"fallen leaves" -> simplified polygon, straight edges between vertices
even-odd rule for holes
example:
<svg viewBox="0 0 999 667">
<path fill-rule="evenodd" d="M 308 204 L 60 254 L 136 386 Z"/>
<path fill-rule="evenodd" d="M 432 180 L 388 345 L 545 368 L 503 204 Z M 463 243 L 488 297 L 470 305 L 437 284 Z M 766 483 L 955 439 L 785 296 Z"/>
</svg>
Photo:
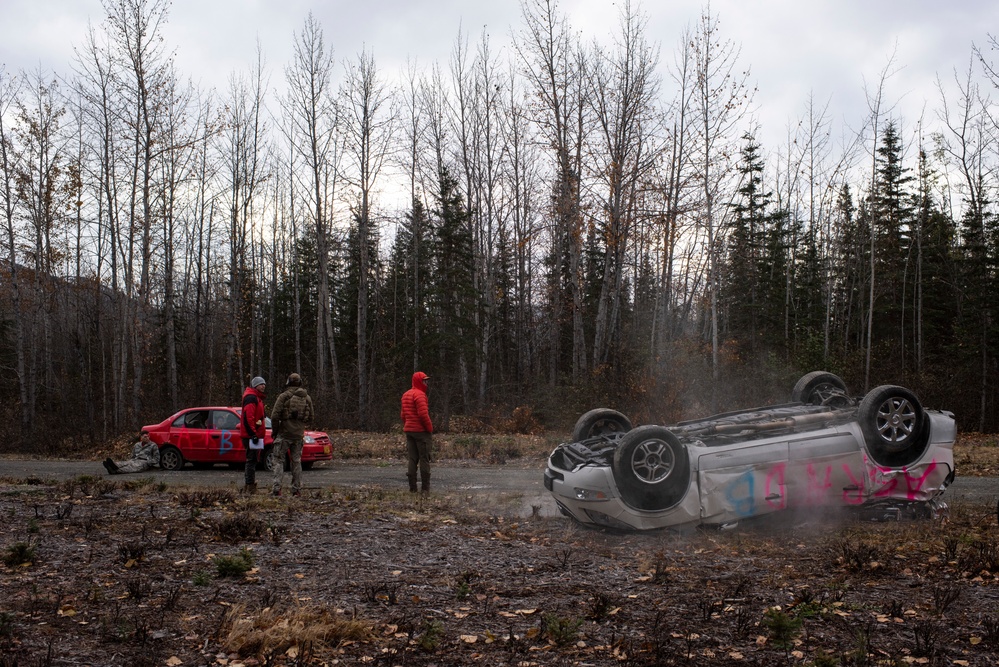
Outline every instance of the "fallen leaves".
<svg viewBox="0 0 999 667">
<path fill-rule="evenodd" d="M 94 664 L 95 637 L 117 629 L 109 610 L 122 609 L 122 618 L 141 620 L 161 648 L 155 664 L 261 667 L 265 660 L 220 646 L 212 633 L 223 617 L 250 618 L 260 610 L 314 607 L 344 615 L 343 622 L 368 622 L 371 631 L 356 641 L 275 642 L 274 664 L 307 663 L 310 650 L 315 664 L 497 664 L 549 665 L 563 657 L 574 664 L 654 664 L 650 647 L 669 644 L 706 663 L 772 664 L 789 659 L 807 665 L 819 649 L 836 655 L 854 648 L 851 626 L 879 622 L 886 651 L 905 656 L 911 631 L 922 619 L 937 624 L 929 591 L 946 577 L 947 585 L 974 588 L 983 581 L 948 564 L 939 543 L 943 532 L 921 533 L 922 542 L 911 540 L 896 526 L 875 527 L 913 552 L 904 565 L 887 555 L 877 558 L 886 567 L 856 573 L 837 569 L 824 535 L 775 540 L 749 532 L 712 535 L 710 543 L 701 535 L 665 539 L 569 532 L 555 522 L 471 521 L 463 514 L 458 528 L 428 511 L 419 523 L 364 518 L 356 504 L 340 511 L 337 501 L 298 509 L 293 519 L 260 507 L 261 517 L 288 528 L 251 546 L 259 556 L 258 582 L 214 579 L 207 585 L 191 586 L 191 576 L 204 569 L 203 554 L 222 548 L 210 540 L 198 542 L 200 529 L 187 508 L 172 509 L 165 496 L 149 495 L 156 503 L 156 525 L 175 530 L 173 540 L 156 539 L 146 562 L 135 561 L 126 573 L 114 540 L 133 539 L 134 523 L 121 522 L 92 528 L 86 547 L 80 546 L 81 524 L 59 526 L 68 547 L 19 577 L 0 577 L 0 587 L 15 603 L 14 632 L 34 627 L 37 637 L 61 637 L 55 645 L 82 664 Z M 798 580 L 806 578 L 820 612 L 804 619 L 811 639 L 803 645 L 779 645 L 758 622 L 764 609 L 805 610 L 804 601 L 797 601 Z M 969 623 L 961 612 L 949 611 L 944 622 L 954 629 L 937 640 L 956 666 L 996 653 L 981 623 Z M 558 647 L 544 628 L 548 614 L 583 622 L 580 632 Z M 418 644 L 427 622 L 441 625 L 441 643 L 430 651 Z M 455 580 L 467 571 L 476 576 L 470 590 L 456 597 Z M 118 646 L 132 650 L 131 626 L 122 623 Z M 153 580 L 140 597 L 127 596 L 127 583 L 142 583 Z M 961 599 L 981 619 L 980 599 L 970 595 Z M 85 564 L 92 570 L 75 580 L 65 573 Z M 365 592 L 387 589 L 394 593 L 389 605 L 383 592 L 372 601 Z M 903 664 L 928 665 L 922 657 L 907 656 Z M 657 612 L 671 613 L 667 624 L 656 626 Z M 567 568 L 558 565 L 568 550 L 573 556 Z M 175 608 L 168 608 L 172 591 L 179 591 Z M 745 623 L 740 634 L 732 633 L 737 618 Z M 290 629 L 273 624 L 276 633 L 286 637 Z M 51 545 L 58 539 L 42 524 Z M 25 634 L 18 639 L 45 647 Z M 35 508 L 26 505 L 23 514 L 31 518 Z M 130 518 L 149 515 L 136 508 Z"/>
<path fill-rule="evenodd" d="M 513 618 L 521 616 L 529 616 L 537 613 L 538 609 L 534 608 L 528 609 L 518 609 L 512 612 L 504 611 L 498 611 L 499 615 L 508 618 Z"/>
</svg>

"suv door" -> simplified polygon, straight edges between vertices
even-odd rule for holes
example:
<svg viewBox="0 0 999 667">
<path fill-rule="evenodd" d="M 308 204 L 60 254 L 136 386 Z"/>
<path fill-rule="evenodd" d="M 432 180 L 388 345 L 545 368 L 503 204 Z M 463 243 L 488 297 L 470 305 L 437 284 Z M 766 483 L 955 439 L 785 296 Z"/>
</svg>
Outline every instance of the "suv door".
<svg viewBox="0 0 999 667">
<path fill-rule="evenodd" d="M 859 505 L 867 501 L 873 490 L 864 458 L 856 437 L 850 432 L 827 431 L 797 434 L 798 440 L 792 440 L 789 446 L 790 472 L 789 481 L 795 505 L 816 506 L 834 504 Z"/>
<path fill-rule="evenodd" d="M 732 446 L 698 457 L 698 479 L 701 497 L 701 519 L 712 523 L 743 519 L 784 509 L 787 505 L 786 472 L 788 460 L 788 443 L 784 440 L 772 441 L 760 441 Z"/>
</svg>

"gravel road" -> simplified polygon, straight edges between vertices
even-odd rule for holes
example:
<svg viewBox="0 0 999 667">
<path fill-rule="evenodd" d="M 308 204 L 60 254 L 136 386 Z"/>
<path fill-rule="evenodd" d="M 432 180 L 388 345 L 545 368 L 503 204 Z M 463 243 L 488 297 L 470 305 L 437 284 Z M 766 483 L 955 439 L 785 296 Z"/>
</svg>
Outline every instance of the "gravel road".
<svg viewBox="0 0 999 667">
<path fill-rule="evenodd" d="M 524 507 L 540 506 L 543 515 L 556 515 L 557 510 L 551 495 L 543 488 L 542 467 L 519 467 L 504 465 L 485 465 L 465 466 L 444 464 L 434 467 L 431 481 L 433 490 L 487 494 L 494 493 L 521 493 Z M 401 462 L 359 464 L 334 462 L 320 462 L 311 470 L 303 472 L 303 487 L 310 488 L 375 486 L 407 488 L 406 464 Z M 33 476 L 45 480 L 66 480 L 82 475 L 108 476 L 99 462 L 36 460 L 0 459 L 0 478 L 22 479 Z M 232 470 L 222 466 L 200 471 L 188 466 L 179 471 L 152 470 L 139 475 L 179 485 L 242 486 L 243 470 Z M 257 480 L 260 490 L 268 487 L 271 478 L 269 471 L 257 471 Z M 285 476 L 285 485 L 290 484 L 290 472 Z"/>
<path fill-rule="evenodd" d="M 521 493 L 525 507 L 539 505 L 543 514 L 553 515 L 557 512 L 550 495 L 543 487 L 542 476 L 543 464 L 533 467 L 501 465 L 449 465 L 445 463 L 433 469 L 432 489 L 482 494 L 497 493 Z M 313 470 L 303 472 L 303 486 L 313 488 L 335 486 L 358 487 L 363 485 L 406 488 L 406 465 L 401 462 L 360 464 L 333 462 L 321 462 Z M 33 476 L 43 479 L 70 479 L 84 474 L 108 476 L 99 462 L 38 460 L 0 459 L 0 477 L 20 479 Z M 183 485 L 236 486 L 242 485 L 242 471 L 218 467 L 207 470 L 197 470 L 186 466 L 182 471 L 152 471 L 142 474 L 166 482 Z M 999 478 L 971 477 L 958 477 L 945 494 L 944 500 L 950 503 L 960 502 L 983 503 L 995 506 L 999 498 Z M 260 471 L 257 484 L 263 489 L 269 481 L 270 473 Z M 290 483 L 290 474 L 286 479 L 286 484 Z"/>
<path fill-rule="evenodd" d="M 439 465 L 433 469 L 432 485 L 439 488 L 489 492 L 544 492 L 542 480 L 542 466 L 528 468 L 498 465 L 453 466 Z M 320 462 L 311 470 L 303 472 L 303 485 L 315 488 L 337 485 L 358 486 L 362 485 L 407 486 L 406 465 L 400 462 L 361 464 L 333 462 Z M 108 476 L 100 462 L 0 459 L 0 477 L 20 478 L 34 476 L 43 479 L 63 480 L 86 474 Z M 200 471 L 187 466 L 179 471 L 151 470 L 140 475 L 178 484 L 199 484 L 213 486 L 241 485 L 243 476 L 242 470 L 232 470 L 222 466 Z M 258 471 L 257 476 L 258 485 L 270 480 L 270 472 Z"/>
</svg>

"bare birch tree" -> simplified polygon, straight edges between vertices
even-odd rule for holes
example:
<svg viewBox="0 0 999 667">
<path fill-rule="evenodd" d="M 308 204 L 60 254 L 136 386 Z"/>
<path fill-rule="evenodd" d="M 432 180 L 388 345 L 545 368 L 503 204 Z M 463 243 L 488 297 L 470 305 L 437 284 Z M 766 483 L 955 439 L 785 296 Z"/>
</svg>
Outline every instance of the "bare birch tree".
<svg viewBox="0 0 999 667">
<path fill-rule="evenodd" d="M 17 377 L 19 404 L 19 423 L 23 438 L 31 435 L 33 422 L 32 415 L 28 408 L 29 400 L 26 372 L 26 338 L 27 332 L 22 309 L 21 278 L 18 265 L 19 259 L 17 251 L 19 240 L 15 225 L 15 212 L 18 208 L 20 199 L 16 183 L 16 174 L 21 169 L 19 152 L 15 147 L 6 119 L 19 100 L 20 79 L 11 76 L 0 65 L 0 205 L 0 213 L 3 217 L 5 250 L 14 316 L 14 334 L 15 370 Z"/>
<path fill-rule="evenodd" d="M 162 309 L 164 332 L 167 393 L 172 411 L 180 409 L 177 341 L 178 333 L 178 315 L 177 311 L 176 274 L 177 243 L 181 238 L 179 227 L 185 227 L 181 211 L 185 206 L 183 190 L 195 156 L 193 149 L 199 127 L 197 123 L 192 123 L 189 116 L 194 94 L 192 88 L 180 84 L 175 73 L 171 71 L 164 89 L 164 93 L 160 171 L 160 216 L 161 223 L 163 304 Z"/>
<path fill-rule="evenodd" d="M 696 209 L 700 200 L 692 160 L 695 139 L 694 108 L 695 74 L 692 31 L 688 28 L 683 32 L 669 72 L 676 88 L 675 97 L 663 112 L 663 124 L 666 130 L 666 145 L 663 150 L 659 176 L 655 179 L 660 195 L 658 244 L 662 245 L 659 282 L 659 298 L 652 330 L 651 352 L 662 355 L 666 352 L 666 344 L 678 336 L 681 324 L 686 318 L 680 314 L 689 312 L 692 304 L 690 294 L 681 302 L 677 300 L 680 295 L 674 284 L 678 246 L 680 242 L 682 219 Z"/>
<path fill-rule="evenodd" d="M 994 191 L 995 176 L 989 177 L 988 154 L 990 145 L 994 147 L 999 126 L 989 117 L 987 98 L 975 83 L 973 66 L 970 62 L 967 68 L 960 76 L 956 71 L 954 77 L 958 93 L 956 101 L 949 101 L 939 81 L 942 103 L 940 114 L 944 129 L 940 137 L 940 145 L 948 161 L 956 170 L 958 177 L 957 192 L 963 200 L 965 213 L 963 217 L 965 272 L 962 283 L 965 287 L 964 302 L 964 317 L 973 324 L 969 326 L 980 349 L 978 374 L 979 430 L 984 430 L 988 397 L 989 373 L 989 338 L 992 325 L 986 294 L 991 291 L 988 264 L 987 220 L 990 191 Z M 989 73 L 988 63 L 979 56 L 979 60 Z"/>
<path fill-rule="evenodd" d="M 462 169 L 464 174 L 475 258 L 472 289 L 482 297 L 475 313 L 475 326 L 478 332 L 476 348 L 475 396 L 478 406 L 484 406 L 497 327 L 496 319 L 497 305 L 497 256 L 506 249 L 501 247 L 503 216 L 500 185 L 503 151 L 501 95 L 508 84 L 490 45 L 488 34 L 483 31 L 474 57 L 470 63 L 465 62 L 465 54 L 460 37 L 452 59 L 452 73 L 454 81 L 457 135 Z M 470 402 L 466 390 L 466 404 Z"/>
<path fill-rule="evenodd" d="M 721 243 L 719 232 L 723 227 L 721 217 L 716 207 L 723 187 L 731 171 L 730 142 L 738 135 L 737 128 L 754 93 L 747 85 L 749 70 L 741 71 L 737 68 L 740 50 L 732 41 L 722 39 L 718 18 L 711 15 L 708 7 L 702 14 L 693 38 L 693 44 L 696 79 L 695 107 L 698 121 L 700 170 L 703 193 L 703 224 L 706 230 L 708 263 L 707 287 L 709 300 L 709 324 L 712 359 L 713 384 L 717 386 L 719 378 L 719 333 L 718 329 L 719 255 Z"/>
<path fill-rule="evenodd" d="M 541 181 L 538 143 L 533 133 L 527 101 L 523 97 L 523 90 L 511 72 L 504 129 L 508 166 L 504 171 L 504 187 L 509 198 L 509 214 L 511 218 L 514 274 L 514 324 L 512 333 L 516 346 L 516 377 L 520 383 L 527 384 L 539 362 L 537 354 L 538 343 L 534 304 L 536 263 L 538 259 L 542 204 L 537 200 Z"/>
<path fill-rule="evenodd" d="M 74 80 L 75 92 L 84 102 L 80 121 L 88 137 L 90 158 L 94 163 L 86 186 L 96 209 L 96 255 L 94 300 L 96 313 L 95 334 L 102 341 L 101 370 L 101 423 L 105 425 L 105 435 L 118 431 L 124 426 L 126 415 L 125 397 L 128 384 L 126 377 L 129 348 L 126 288 L 124 284 L 124 237 L 129 232 L 120 225 L 124 207 L 125 158 L 128 133 L 123 126 L 125 97 L 119 90 L 122 81 L 120 57 L 116 59 L 111 30 L 88 26 L 84 45 L 76 50 L 74 68 L 77 76 Z M 108 287 L 108 308 L 103 308 L 105 280 Z"/>
<path fill-rule="evenodd" d="M 256 302 L 252 287 L 252 216 L 255 202 L 265 178 L 265 172 L 262 155 L 265 127 L 263 116 L 263 104 L 266 88 L 262 57 L 258 48 L 258 60 L 249 76 L 234 73 L 230 77 L 227 114 L 221 147 L 225 173 L 226 200 L 229 226 L 229 314 L 230 322 L 227 341 L 227 359 L 226 386 L 230 392 L 238 391 L 248 372 L 259 372 L 253 368 L 252 347 L 244 337 L 252 334 L 252 322 Z"/>
<path fill-rule="evenodd" d="M 27 228 L 25 240 L 26 260 L 31 270 L 30 308 L 25 316 L 30 335 L 26 369 L 27 391 L 25 407 L 32 421 L 41 399 L 47 412 L 55 408 L 57 394 L 52 391 L 57 387 L 55 351 L 56 305 L 57 292 L 55 282 L 56 269 L 69 250 L 65 245 L 60 228 L 66 223 L 68 158 L 60 126 L 66 110 L 60 99 L 58 83 L 39 70 L 28 77 L 24 96 L 16 102 L 14 134 L 21 153 L 14 179 Z"/>
<path fill-rule="evenodd" d="M 138 421 L 143 405 L 143 379 L 149 331 L 150 271 L 152 260 L 154 162 L 159 136 L 164 88 L 167 82 L 169 58 L 162 39 L 162 31 L 167 19 L 169 8 L 168 0 L 104 0 L 108 29 L 122 63 L 121 72 L 126 78 L 122 90 L 129 104 L 127 127 L 131 127 L 130 142 L 131 171 L 126 216 L 129 230 L 125 276 L 129 312 L 127 318 L 131 348 L 132 380 L 132 422 Z"/>
<path fill-rule="evenodd" d="M 625 283 L 625 263 L 631 234 L 640 213 L 641 189 L 651 178 L 658 151 L 655 140 L 658 119 L 655 110 L 660 81 L 655 73 L 658 63 L 658 51 L 644 40 L 646 19 L 633 8 L 630 0 L 626 0 L 620 15 L 620 29 L 615 50 L 609 53 L 597 48 L 589 76 L 588 98 L 596 125 L 596 145 L 588 161 L 594 170 L 601 192 L 597 193 L 599 220 L 597 224 L 604 259 L 595 321 L 592 362 L 595 367 L 609 362 L 616 329 L 620 326 L 620 315 Z"/>
<path fill-rule="evenodd" d="M 302 158 L 306 172 L 301 188 L 314 228 L 319 267 L 318 276 L 318 303 L 316 329 L 316 372 L 320 396 L 328 390 L 331 380 L 334 401 L 339 404 L 341 400 L 340 374 L 334 332 L 329 262 L 332 250 L 332 212 L 339 182 L 342 153 L 339 136 L 342 132 L 340 112 L 336 102 L 333 80 L 334 66 L 333 52 L 327 47 L 321 26 L 310 12 L 301 33 L 295 36 L 293 62 L 286 70 L 288 93 L 286 108 L 289 123 L 288 138 L 294 151 Z"/>
<path fill-rule="evenodd" d="M 551 329 L 550 381 L 555 382 L 562 347 L 560 325 L 564 320 L 570 324 L 571 344 L 571 376 L 574 382 L 580 380 L 587 366 L 584 324 L 584 297 L 581 281 L 584 228 L 581 211 L 580 181 L 582 168 L 584 89 L 583 56 L 555 0 L 523 0 L 521 5 L 525 28 L 515 44 L 532 91 L 539 99 L 538 114 L 535 119 L 553 154 L 554 170 L 552 178 L 552 264 L 549 289 L 552 313 Z"/>
<path fill-rule="evenodd" d="M 354 190 L 353 216 L 357 225 L 357 239 L 359 255 L 356 334 L 357 338 L 358 404 L 360 425 L 368 425 L 370 396 L 373 390 L 372 357 L 373 350 L 368 345 L 369 317 L 369 302 L 373 276 L 369 253 L 378 236 L 378 219 L 374 212 L 374 194 L 383 168 L 390 160 L 393 146 L 396 112 L 392 93 L 379 75 L 373 55 L 370 51 L 362 51 L 355 60 L 348 64 L 348 70 L 342 94 L 346 119 L 346 150 L 352 165 L 351 179 Z"/>
</svg>

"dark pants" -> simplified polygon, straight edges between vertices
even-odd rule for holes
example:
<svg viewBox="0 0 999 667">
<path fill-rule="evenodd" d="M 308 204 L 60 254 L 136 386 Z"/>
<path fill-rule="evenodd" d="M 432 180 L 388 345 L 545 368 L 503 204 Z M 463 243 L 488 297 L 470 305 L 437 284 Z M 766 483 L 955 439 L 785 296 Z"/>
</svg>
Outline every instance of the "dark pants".
<svg viewBox="0 0 999 667">
<path fill-rule="evenodd" d="M 246 452 L 246 461 L 244 471 L 244 481 L 246 485 L 255 484 L 255 476 L 258 463 L 263 461 L 264 449 L 251 449 L 249 446 L 249 439 L 243 438 L 242 440 L 244 448 Z"/>
<path fill-rule="evenodd" d="M 419 467 L 424 487 L 428 487 L 430 476 L 430 465 L 432 449 L 432 434 L 425 432 L 405 432 L 406 437 L 408 461 L 408 472 L 411 488 L 415 485 L 417 469 Z"/>
</svg>

